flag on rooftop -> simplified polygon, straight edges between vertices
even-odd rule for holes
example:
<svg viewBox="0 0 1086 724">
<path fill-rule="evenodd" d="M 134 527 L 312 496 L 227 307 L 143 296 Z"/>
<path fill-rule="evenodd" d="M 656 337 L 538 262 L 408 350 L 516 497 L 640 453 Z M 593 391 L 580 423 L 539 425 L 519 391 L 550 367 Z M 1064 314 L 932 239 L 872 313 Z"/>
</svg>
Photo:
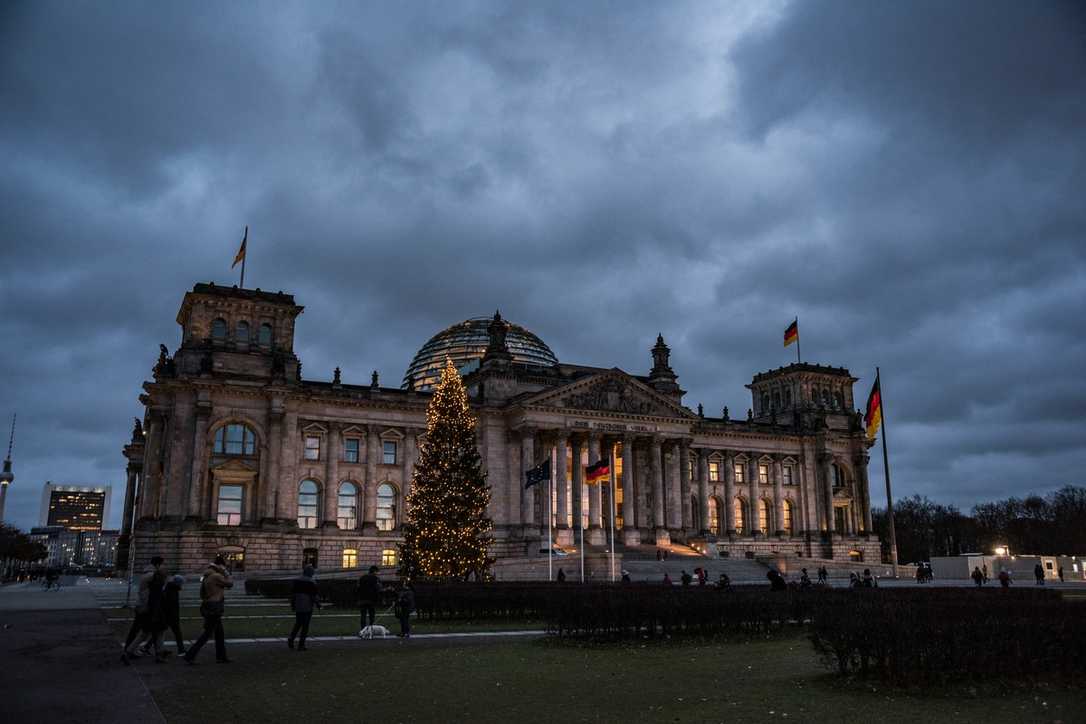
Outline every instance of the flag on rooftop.
<svg viewBox="0 0 1086 724">
<path fill-rule="evenodd" d="M 798 317 L 786 329 L 784 333 L 784 338 L 783 345 L 786 347 L 793 343 L 798 341 Z"/>
</svg>

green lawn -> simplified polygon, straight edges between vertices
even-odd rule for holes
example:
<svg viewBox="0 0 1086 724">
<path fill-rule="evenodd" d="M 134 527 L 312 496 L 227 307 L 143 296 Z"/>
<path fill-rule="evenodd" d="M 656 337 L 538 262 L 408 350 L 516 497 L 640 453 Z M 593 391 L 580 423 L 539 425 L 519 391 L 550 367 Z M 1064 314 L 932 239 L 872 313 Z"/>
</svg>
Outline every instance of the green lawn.
<svg viewBox="0 0 1086 724">
<path fill-rule="evenodd" d="M 235 645 L 231 651 L 233 665 L 213 665 L 210 651 L 201 655 L 205 665 L 190 668 L 181 663 L 137 666 L 169 722 L 246 721 L 475 722 L 701 722 L 820 721 L 890 724 L 897 722 L 1083 722 L 1086 699 L 1080 692 L 1061 691 L 973 697 L 947 692 L 920 697 L 878 687 L 843 686 L 818 663 L 808 642 L 799 636 L 771 641 L 662 644 L 582 647 L 535 641 L 462 644 L 424 640 L 317 644 L 304 653 L 266 645 Z"/>
</svg>

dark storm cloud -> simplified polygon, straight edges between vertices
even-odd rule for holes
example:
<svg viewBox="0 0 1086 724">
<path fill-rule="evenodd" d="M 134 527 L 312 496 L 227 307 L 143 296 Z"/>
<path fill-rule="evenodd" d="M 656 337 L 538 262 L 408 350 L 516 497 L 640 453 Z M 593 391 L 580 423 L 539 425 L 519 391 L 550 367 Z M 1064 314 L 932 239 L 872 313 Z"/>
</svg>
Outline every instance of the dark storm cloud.
<svg viewBox="0 0 1086 724">
<path fill-rule="evenodd" d="M 1082 16 L 1074 5 L 829 3 L 727 5 L 635 3 L 458 4 L 201 4 L 8 4 L 0 18 L 0 145 L 9 172 L 0 178 L 0 330 L 9 348 L 0 365 L 3 406 L 22 415 L 8 517 L 31 525 L 42 481 L 112 482 L 119 518 L 124 443 L 159 342 L 177 345 L 176 306 L 195 280 L 231 283 L 230 261 L 244 224 L 251 225 L 248 283 L 293 292 L 304 306 L 296 344 L 308 378 L 328 378 L 338 364 L 346 381 L 367 382 L 371 368 L 396 385 L 416 348 L 447 324 L 496 309 L 540 334 L 563 360 L 646 372 L 656 332 L 665 333 L 690 406 L 744 415 L 752 373 L 789 362 L 779 334 L 798 313 L 806 358 L 851 367 L 862 400 L 877 364 L 883 367 L 897 491 L 958 503 L 1083 481 L 1086 386 L 1084 214 L 1076 189 L 1085 186 Z"/>
</svg>

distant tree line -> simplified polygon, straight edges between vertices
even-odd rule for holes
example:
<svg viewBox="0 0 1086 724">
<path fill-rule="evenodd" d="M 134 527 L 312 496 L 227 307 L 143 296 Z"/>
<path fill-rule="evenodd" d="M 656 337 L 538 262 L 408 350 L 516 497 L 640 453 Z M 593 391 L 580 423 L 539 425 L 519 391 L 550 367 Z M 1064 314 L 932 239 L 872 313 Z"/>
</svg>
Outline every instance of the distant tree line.
<svg viewBox="0 0 1086 724">
<path fill-rule="evenodd" d="M 27 534 L 12 526 L 0 523 L 0 575 L 8 575 L 12 568 L 21 568 L 32 562 L 38 561 L 46 557 L 48 552 L 45 546 L 38 542 L 31 540 Z"/>
<path fill-rule="evenodd" d="M 1032 494 L 1023 498 L 1014 497 L 975 505 L 970 516 L 960 512 L 956 506 L 939 504 L 918 495 L 895 501 L 894 509 L 899 561 L 907 563 L 929 560 L 933 556 L 949 556 L 978 552 L 990 555 L 996 546 L 1007 545 L 1013 554 L 1086 555 L 1086 487 L 1068 485 L 1046 496 Z M 881 539 L 884 557 L 889 557 L 889 536 L 885 509 L 872 509 L 873 524 Z"/>
</svg>

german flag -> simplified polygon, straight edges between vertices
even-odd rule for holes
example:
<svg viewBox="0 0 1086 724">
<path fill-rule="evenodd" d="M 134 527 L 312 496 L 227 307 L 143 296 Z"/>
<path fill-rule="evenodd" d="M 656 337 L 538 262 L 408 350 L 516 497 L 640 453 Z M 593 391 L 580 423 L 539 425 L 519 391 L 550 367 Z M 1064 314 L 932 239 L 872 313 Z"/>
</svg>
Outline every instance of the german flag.
<svg viewBox="0 0 1086 724">
<path fill-rule="evenodd" d="M 248 227 L 246 226 L 242 242 L 233 262 L 231 268 L 232 269 L 239 263 L 244 261 L 246 256 L 247 236 Z"/>
<path fill-rule="evenodd" d="M 597 484 L 608 479 L 610 474 L 609 463 L 606 459 L 602 459 L 589 466 L 586 470 L 586 480 L 587 484 L 592 485 Z"/>
<path fill-rule="evenodd" d="M 867 435 L 869 439 L 874 439 L 882 422 L 881 394 L 879 377 L 877 376 L 868 398 L 867 402 L 865 420 Z"/>
<path fill-rule="evenodd" d="M 784 342 L 783 340 L 784 347 L 786 347 L 793 343 L 798 341 L 798 317 L 786 329 L 784 333 Z"/>
</svg>

